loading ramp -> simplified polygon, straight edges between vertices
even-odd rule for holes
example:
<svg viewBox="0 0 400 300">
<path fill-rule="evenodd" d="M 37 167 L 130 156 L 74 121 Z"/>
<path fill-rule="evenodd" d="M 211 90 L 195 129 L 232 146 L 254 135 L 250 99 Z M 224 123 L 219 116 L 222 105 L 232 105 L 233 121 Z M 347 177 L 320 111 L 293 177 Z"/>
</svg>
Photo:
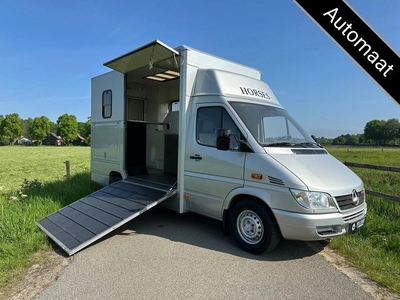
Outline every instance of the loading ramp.
<svg viewBox="0 0 400 300">
<path fill-rule="evenodd" d="M 43 218 L 36 223 L 39 228 L 43 231 L 70 256 L 84 248 L 153 207 L 176 194 L 176 188 L 175 184 L 172 186 L 154 182 L 133 178 L 129 178 L 125 180 L 116 182 L 97 191 L 63 208 L 58 211 Z"/>
</svg>

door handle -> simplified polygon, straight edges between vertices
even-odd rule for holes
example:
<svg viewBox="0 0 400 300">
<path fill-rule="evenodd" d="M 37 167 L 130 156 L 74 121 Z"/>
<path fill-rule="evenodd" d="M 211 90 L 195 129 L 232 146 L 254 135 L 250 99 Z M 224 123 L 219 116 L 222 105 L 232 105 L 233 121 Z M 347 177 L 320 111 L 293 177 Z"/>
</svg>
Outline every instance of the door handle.
<svg viewBox="0 0 400 300">
<path fill-rule="evenodd" d="M 188 157 L 191 159 L 197 160 L 201 160 L 203 158 L 199 155 L 197 154 L 193 156 Z"/>
</svg>

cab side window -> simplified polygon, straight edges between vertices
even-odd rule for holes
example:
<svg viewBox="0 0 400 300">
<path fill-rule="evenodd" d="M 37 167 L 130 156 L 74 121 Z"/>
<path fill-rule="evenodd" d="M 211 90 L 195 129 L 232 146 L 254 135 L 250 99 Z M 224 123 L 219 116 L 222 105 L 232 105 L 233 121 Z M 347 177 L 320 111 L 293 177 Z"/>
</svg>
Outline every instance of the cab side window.
<svg viewBox="0 0 400 300">
<path fill-rule="evenodd" d="M 198 143 L 203 145 L 212 147 L 216 147 L 217 130 L 222 128 L 231 130 L 231 133 L 235 135 L 238 139 L 242 139 L 242 135 L 241 135 L 239 130 L 229 115 L 224 108 L 220 107 L 208 107 L 204 108 L 199 108 L 197 112 L 196 133 L 196 138 Z M 231 136 L 230 150 L 238 149 L 239 145 L 235 138 Z"/>
</svg>

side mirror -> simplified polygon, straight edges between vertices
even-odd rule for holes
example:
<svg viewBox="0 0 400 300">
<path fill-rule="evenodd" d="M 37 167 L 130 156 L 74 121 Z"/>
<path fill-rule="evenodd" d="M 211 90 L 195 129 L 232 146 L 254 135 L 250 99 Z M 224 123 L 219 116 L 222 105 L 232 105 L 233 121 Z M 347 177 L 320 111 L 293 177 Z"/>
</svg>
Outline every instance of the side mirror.
<svg viewBox="0 0 400 300">
<path fill-rule="evenodd" d="M 231 131 L 228 129 L 218 129 L 217 132 L 217 139 L 216 143 L 217 147 L 218 150 L 222 150 L 226 151 L 229 150 L 230 146 L 230 139 Z"/>
</svg>

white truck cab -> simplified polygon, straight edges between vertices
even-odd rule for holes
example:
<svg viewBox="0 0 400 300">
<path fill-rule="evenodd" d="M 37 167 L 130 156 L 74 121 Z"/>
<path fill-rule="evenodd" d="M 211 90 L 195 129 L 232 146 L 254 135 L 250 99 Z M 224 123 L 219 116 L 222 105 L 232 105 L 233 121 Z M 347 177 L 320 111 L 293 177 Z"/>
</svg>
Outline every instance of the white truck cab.
<svg viewBox="0 0 400 300">
<path fill-rule="evenodd" d="M 126 207 L 128 220 L 162 201 L 163 205 L 180 213 L 192 212 L 223 221 L 224 233 L 231 233 L 237 244 L 246 251 L 257 254 L 274 249 L 281 238 L 306 241 L 324 240 L 356 230 L 364 224 L 367 210 L 363 183 L 358 176 L 314 141 L 280 104 L 267 84 L 260 81 L 260 71 L 184 46 L 173 49 L 157 40 L 104 64 L 115 71 L 92 78 L 92 106 L 91 175 L 93 180 L 105 186 L 105 190 L 84 200 L 103 214 Z M 155 201 L 144 208 L 131 208 L 133 200 L 136 204 L 153 191 L 162 191 L 166 191 L 153 197 Z M 108 208 L 103 201 L 110 205 L 118 203 L 118 208 Z M 64 246 L 69 241 L 58 243 L 69 249 L 76 246 Z M 122 221 L 118 221 L 112 228 L 122 225 Z"/>
</svg>

